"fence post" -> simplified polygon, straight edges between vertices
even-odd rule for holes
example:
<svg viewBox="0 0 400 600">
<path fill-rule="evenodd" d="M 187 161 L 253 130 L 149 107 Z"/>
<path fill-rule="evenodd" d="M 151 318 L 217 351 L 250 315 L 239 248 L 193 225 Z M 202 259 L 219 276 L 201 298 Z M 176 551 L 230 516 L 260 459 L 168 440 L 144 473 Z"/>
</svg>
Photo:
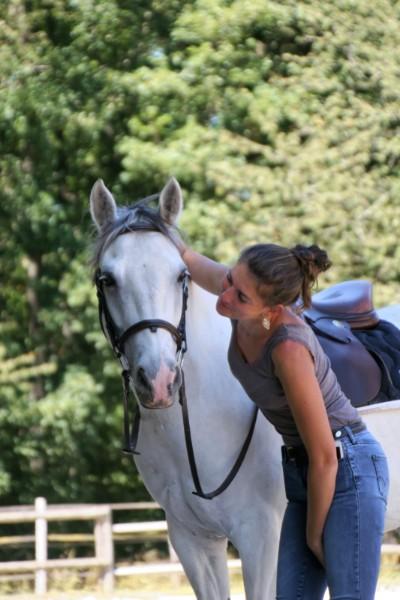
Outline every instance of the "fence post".
<svg viewBox="0 0 400 600">
<path fill-rule="evenodd" d="M 41 562 L 45 562 L 48 556 L 47 531 L 47 521 L 46 517 L 47 503 L 46 499 L 42 497 L 35 498 L 35 511 L 37 515 L 35 522 L 35 560 Z M 47 573 L 46 569 L 36 569 L 35 574 L 35 594 L 45 594 L 47 591 Z"/>
<path fill-rule="evenodd" d="M 106 515 L 97 518 L 95 524 L 95 557 L 102 560 L 107 564 L 101 568 L 102 572 L 101 580 L 102 578 L 103 591 L 107 593 L 112 592 L 114 587 L 114 553 L 112 527 L 112 514 L 111 509 L 109 506 Z"/>
</svg>

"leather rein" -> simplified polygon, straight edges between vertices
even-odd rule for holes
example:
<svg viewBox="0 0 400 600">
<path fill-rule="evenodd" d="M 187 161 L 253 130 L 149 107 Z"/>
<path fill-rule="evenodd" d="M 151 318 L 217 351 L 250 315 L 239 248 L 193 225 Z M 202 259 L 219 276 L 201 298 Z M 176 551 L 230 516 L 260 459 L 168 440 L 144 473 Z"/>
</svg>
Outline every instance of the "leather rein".
<svg viewBox="0 0 400 600">
<path fill-rule="evenodd" d="M 107 304 L 104 286 L 107 276 L 102 274 L 100 269 L 97 269 L 94 279 L 97 291 L 100 324 L 103 331 L 122 367 L 121 375 L 123 384 L 124 432 L 124 445 L 122 451 L 130 455 L 137 455 L 141 454 L 136 449 L 140 427 L 140 404 L 130 372 L 128 361 L 124 353 L 124 345 L 130 336 L 147 329 L 154 333 L 161 328 L 169 331 L 176 343 L 177 353 L 177 364 L 181 374 L 181 385 L 179 391 L 179 401 L 181 405 L 186 447 L 192 477 L 195 489 L 192 493 L 204 499 L 212 499 L 222 493 L 231 483 L 242 465 L 252 438 L 255 427 L 258 411 L 256 407 L 249 430 L 242 447 L 230 471 L 224 480 L 217 488 L 210 492 L 204 492 L 199 477 L 192 440 L 183 366 L 184 356 L 187 350 L 186 329 L 186 314 L 188 302 L 189 290 L 188 284 L 190 277 L 188 271 L 184 272 L 182 280 L 182 308 L 180 320 L 177 327 L 162 319 L 147 319 L 139 321 L 128 327 L 122 334 L 118 335 Z M 134 227 L 130 226 L 125 230 L 120 231 L 119 235 L 137 230 L 158 231 L 153 226 L 139 225 Z M 133 410 L 133 419 L 129 400 L 131 390 L 136 400 L 136 406 Z"/>
</svg>

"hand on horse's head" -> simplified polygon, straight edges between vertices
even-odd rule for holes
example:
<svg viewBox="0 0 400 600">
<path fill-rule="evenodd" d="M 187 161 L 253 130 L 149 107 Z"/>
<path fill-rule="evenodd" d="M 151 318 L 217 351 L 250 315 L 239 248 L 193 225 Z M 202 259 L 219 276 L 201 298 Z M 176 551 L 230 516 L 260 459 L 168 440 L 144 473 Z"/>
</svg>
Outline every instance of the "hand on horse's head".
<svg viewBox="0 0 400 600">
<path fill-rule="evenodd" d="M 174 227 L 170 227 L 169 232 L 170 238 L 171 240 L 177 248 L 182 258 L 184 254 L 188 247 L 186 243 L 183 240 L 178 230 Z"/>
</svg>

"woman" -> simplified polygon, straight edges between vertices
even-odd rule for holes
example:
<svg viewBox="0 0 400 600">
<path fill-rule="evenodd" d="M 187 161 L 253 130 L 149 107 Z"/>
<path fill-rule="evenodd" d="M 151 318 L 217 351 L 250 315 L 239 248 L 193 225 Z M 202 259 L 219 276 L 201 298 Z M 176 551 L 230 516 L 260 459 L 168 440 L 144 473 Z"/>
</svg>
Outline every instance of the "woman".
<svg viewBox="0 0 400 600">
<path fill-rule="evenodd" d="M 372 600 L 375 594 L 380 562 L 380 552 L 388 487 L 388 472 L 386 459 L 382 448 L 366 428 L 356 410 L 344 394 L 316 337 L 294 307 L 310 305 L 312 287 L 318 274 L 331 266 L 326 253 L 316 246 L 306 247 L 298 245 L 290 249 L 271 244 L 259 244 L 243 250 L 235 266 L 231 270 L 199 254 L 179 242 L 178 247 L 194 281 L 218 297 L 216 308 L 219 313 L 232 320 L 232 334 L 228 355 L 231 370 L 251 398 L 283 437 L 282 453 L 285 486 L 288 502 L 282 526 L 278 563 L 277 600 L 321 600 L 328 586 L 332 600 Z"/>
</svg>

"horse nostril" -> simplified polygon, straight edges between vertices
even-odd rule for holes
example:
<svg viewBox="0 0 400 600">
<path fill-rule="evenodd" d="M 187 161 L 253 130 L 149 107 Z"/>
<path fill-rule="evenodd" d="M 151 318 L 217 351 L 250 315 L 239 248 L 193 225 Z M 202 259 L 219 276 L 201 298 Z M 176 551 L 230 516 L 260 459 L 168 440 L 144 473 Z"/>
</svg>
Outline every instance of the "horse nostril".
<svg viewBox="0 0 400 600">
<path fill-rule="evenodd" d="M 141 366 L 137 371 L 137 381 L 139 385 L 143 388 L 148 391 L 151 391 L 152 387 L 146 375 L 145 371 Z"/>
</svg>

